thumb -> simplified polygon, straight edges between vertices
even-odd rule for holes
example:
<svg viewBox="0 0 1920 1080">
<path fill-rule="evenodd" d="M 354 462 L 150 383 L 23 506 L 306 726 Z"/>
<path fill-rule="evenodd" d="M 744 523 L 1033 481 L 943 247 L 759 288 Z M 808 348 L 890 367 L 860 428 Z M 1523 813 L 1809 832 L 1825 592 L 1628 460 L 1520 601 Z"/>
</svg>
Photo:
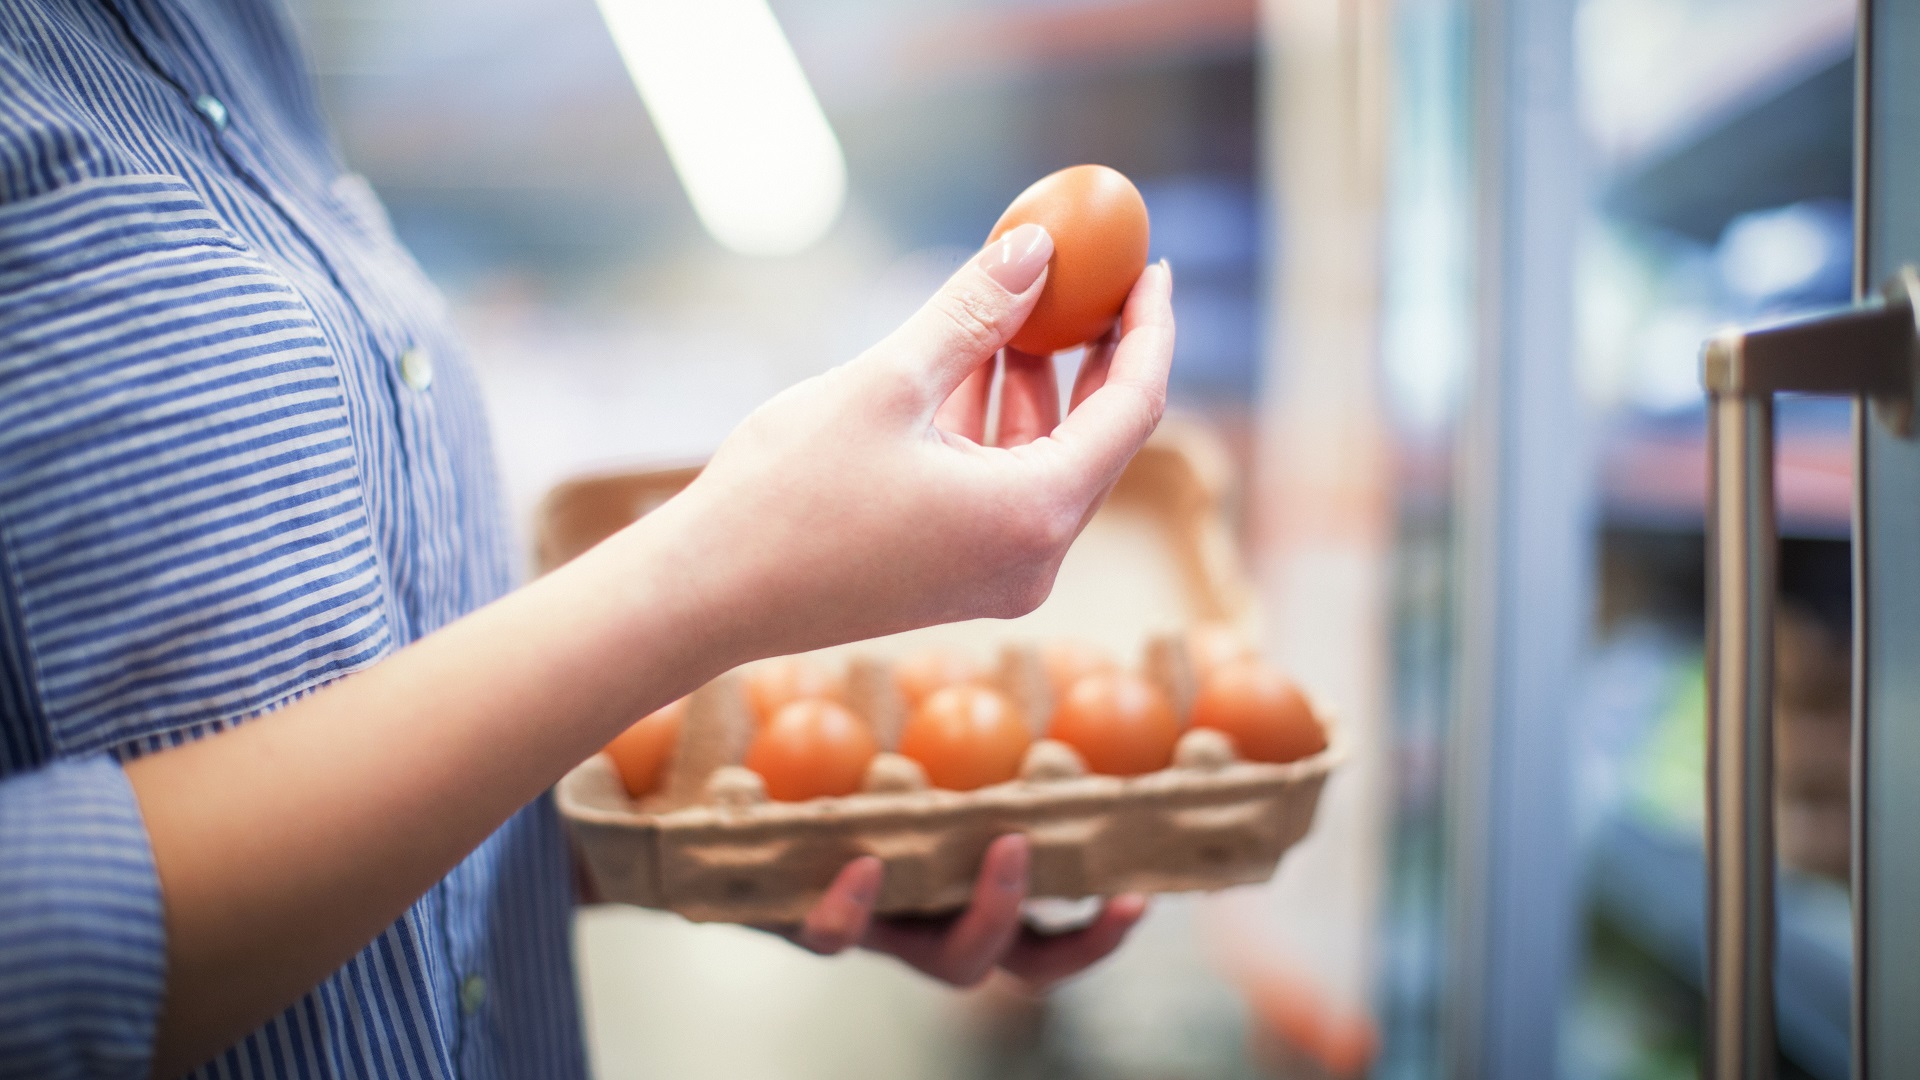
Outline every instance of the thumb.
<svg viewBox="0 0 1920 1080">
<path fill-rule="evenodd" d="M 1025 223 L 990 244 L 951 277 L 939 291 L 875 350 L 879 357 L 916 385 L 920 392 L 916 395 L 929 411 L 938 407 L 967 376 L 989 360 L 1019 330 L 1043 290 L 1048 262 L 1053 254 L 1053 239 L 1042 226 Z"/>
</svg>

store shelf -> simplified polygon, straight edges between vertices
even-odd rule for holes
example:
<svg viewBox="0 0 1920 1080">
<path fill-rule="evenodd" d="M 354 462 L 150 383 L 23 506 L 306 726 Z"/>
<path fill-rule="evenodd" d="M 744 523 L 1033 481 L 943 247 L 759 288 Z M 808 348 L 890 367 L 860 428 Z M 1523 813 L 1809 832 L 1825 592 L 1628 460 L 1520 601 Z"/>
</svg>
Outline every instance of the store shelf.
<svg viewBox="0 0 1920 1080">
<path fill-rule="evenodd" d="M 1095 0 L 1083 3 L 1043 5 L 977 5 L 903 24 L 895 39 L 886 45 L 892 71 L 903 83 L 926 84 L 985 77 L 1055 75 L 1063 68 L 1159 63 L 1221 52 L 1251 52 L 1259 34 L 1259 4 L 1254 0 Z"/>
<path fill-rule="evenodd" d="M 1706 882 L 1704 853 L 1698 839 L 1666 834 L 1622 815 L 1602 824 L 1589 853 L 1589 892 L 1597 912 L 1635 940 L 1686 983 L 1700 989 L 1704 984 Z M 1818 1080 L 1845 1080 L 1848 1074 L 1851 961 L 1849 910 L 1845 891 L 1833 883 L 1783 873 L 1779 893 L 1780 926 L 1775 977 L 1779 1041 L 1786 1055 Z"/>
<path fill-rule="evenodd" d="M 1681 437 L 1639 437 L 1607 448 L 1602 461 L 1603 507 L 1611 524 L 1668 529 L 1700 529 L 1707 497 L 1707 451 L 1702 439 Z M 1848 535 L 1852 492 L 1850 439 L 1829 436 L 1804 436 L 1782 439 L 1776 458 L 1776 484 L 1781 535 L 1814 538 L 1843 538 Z"/>
<path fill-rule="evenodd" d="M 1735 111 L 1704 124 L 1683 141 L 1626 168 L 1604 197 L 1603 207 L 1611 215 L 1650 224 L 1709 243 L 1716 241 L 1729 221 L 1741 214 L 1817 198 L 1845 201 L 1851 197 L 1853 76 L 1852 53 L 1843 39 L 1840 51 L 1781 88 L 1769 88 Z"/>
</svg>

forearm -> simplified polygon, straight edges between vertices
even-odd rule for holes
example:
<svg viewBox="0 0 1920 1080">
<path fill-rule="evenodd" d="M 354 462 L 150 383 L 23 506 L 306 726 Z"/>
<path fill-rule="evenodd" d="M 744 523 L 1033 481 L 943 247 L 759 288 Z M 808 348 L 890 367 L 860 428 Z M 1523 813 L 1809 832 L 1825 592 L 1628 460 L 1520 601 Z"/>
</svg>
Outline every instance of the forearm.
<svg viewBox="0 0 1920 1080">
<path fill-rule="evenodd" d="M 150 837 L 166 910 L 168 979 L 153 1072 L 168 1077 L 203 1061 L 279 1011 L 351 957 L 500 824 L 634 718 L 688 690 L 733 661 L 717 638 L 696 632 L 717 622 L 668 547 L 674 529 L 665 515 L 629 530 L 567 567 L 312 696 L 233 731 L 131 763 L 128 770 Z"/>
</svg>

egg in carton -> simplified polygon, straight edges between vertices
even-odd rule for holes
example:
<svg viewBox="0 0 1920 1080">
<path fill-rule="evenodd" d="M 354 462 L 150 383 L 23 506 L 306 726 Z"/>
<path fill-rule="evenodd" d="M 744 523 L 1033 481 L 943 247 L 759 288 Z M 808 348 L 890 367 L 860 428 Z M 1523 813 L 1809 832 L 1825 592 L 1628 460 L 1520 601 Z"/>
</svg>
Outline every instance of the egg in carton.
<svg viewBox="0 0 1920 1080">
<path fill-rule="evenodd" d="M 1307 833 L 1325 779 L 1342 755 L 1335 732 L 1322 715 L 1329 748 L 1311 757 L 1282 765 L 1239 760 L 1226 736 L 1208 729 L 1186 728 L 1170 767 L 1134 778 L 1091 774 L 1073 747 L 1042 736 L 1053 705 L 1038 651 L 1027 644 L 1004 648 L 995 680 L 1036 733 L 1016 780 L 961 793 L 932 788 L 917 762 L 893 752 L 906 711 L 887 660 L 856 654 L 847 665 L 848 704 L 872 726 L 883 750 L 870 764 L 861 793 L 796 802 L 769 801 L 759 777 L 739 763 L 755 728 L 740 674 L 730 673 L 694 692 L 660 792 L 637 802 L 629 798 L 610 761 L 599 754 L 570 773 L 556 789 L 561 810 L 574 829 L 604 898 L 676 912 L 695 921 L 790 923 L 801 919 L 848 861 L 871 854 L 886 867 L 876 911 L 889 915 L 937 914 L 964 907 L 991 840 L 1018 831 L 1031 842 L 1030 895 L 1068 898 L 1214 889 L 1268 879 L 1286 850 Z M 1193 699 L 1193 663 L 1180 637 L 1157 637 L 1148 643 L 1143 671 L 1173 701 L 1185 727 Z"/>
<path fill-rule="evenodd" d="M 891 913 L 936 912 L 963 905 L 987 843 L 1004 832 L 1024 832 L 1033 843 L 1032 886 L 1035 895 L 1066 897 L 1215 888 L 1270 877 L 1282 853 L 1306 832 L 1325 776 L 1340 758 L 1337 733 L 1329 727 L 1330 748 L 1317 756 L 1283 766 L 1234 760 L 1225 741 L 1204 730 L 1184 732 L 1173 769 L 1133 778 L 1088 775 L 1071 747 L 1036 740 L 1018 781 L 969 792 L 928 790 L 918 765 L 892 752 L 876 758 L 862 794 L 800 803 L 768 802 L 758 776 L 738 765 L 753 729 L 740 676 L 732 673 L 694 693 L 662 794 L 634 804 L 605 756 L 596 755 L 562 780 L 557 797 L 605 896 L 707 920 L 792 921 L 849 859 L 873 853 L 888 866 L 879 909 Z M 1134 458 L 1065 560 L 1048 603 L 1014 623 L 986 621 L 920 631 L 840 649 L 851 704 L 891 751 L 907 715 L 887 659 L 914 648 L 962 646 L 977 656 L 1016 633 L 1030 639 L 1073 639 L 1136 650 L 1142 627 L 1250 626 L 1252 593 L 1225 518 L 1232 469 L 1225 447 L 1206 427 L 1170 416 Z M 700 472 L 688 467 L 602 473 L 566 481 L 544 499 L 534 527 L 539 568 L 556 567 L 670 498 Z M 1051 714 L 1048 683 L 1035 649 L 1002 649 L 996 682 L 1032 724 Z M 1146 645 L 1142 672 L 1164 689 L 1185 723 L 1196 685 L 1183 637 L 1162 636 Z"/>
</svg>

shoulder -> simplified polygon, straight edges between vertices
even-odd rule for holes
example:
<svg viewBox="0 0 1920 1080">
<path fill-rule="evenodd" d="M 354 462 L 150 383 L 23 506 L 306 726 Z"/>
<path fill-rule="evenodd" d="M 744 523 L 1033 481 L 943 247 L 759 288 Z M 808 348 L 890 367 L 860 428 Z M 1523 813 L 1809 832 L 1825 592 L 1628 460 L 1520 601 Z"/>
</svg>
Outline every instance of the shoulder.
<svg viewBox="0 0 1920 1080">
<path fill-rule="evenodd" d="M 304 300 L 178 177 L 139 175 L 86 180 L 0 207 L 0 582 L 8 602 L 1 607 L 32 716 L 7 718 L 36 728 L 48 755 L 130 751 L 238 720 L 379 658 L 392 644 L 383 572 L 374 552 L 342 381 L 325 334 Z"/>
<path fill-rule="evenodd" d="M 10 107 L 0 109 L 0 203 L 31 198 L 77 180 L 139 172 L 183 172 L 194 162 L 219 158 L 219 148 L 204 114 L 196 109 L 197 92 L 210 89 L 245 102 L 250 121 L 269 131 L 277 153 L 301 156 L 314 170 L 331 175 L 342 169 L 327 132 L 299 40 L 279 3 L 265 0 L 43 0 L 35 3 L 0 3 L 0 99 Z"/>
<path fill-rule="evenodd" d="M 48 70 L 62 64 L 78 44 L 88 39 L 88 31 L 55 13 L 32 4 L 0 4 L 0 99 L 11 106 L 0 110 L 0 205 L 29 199 L 80 179 L 108 175 L 117 171 L 113 156 L 78 100 Z"/>
<path fill-rule="evenodd" d="M 211 201 L 224 195 L 204 117 L 146 61 L 119 11 L 137 4 L 51 1 L 0 7 L 0 494 L 0 774 L 58 757 L 104 750 L 125 754 L 235 721 L 367 663 L 391 647 L 387 598 L 372 546 L 340 372 L 326 332 L 309 303 Z M 201 0 L 175 5 L 231 40 L 226 55 L 271 58 L 273 32 L 245 28 L 239 9 L 209 17 Z"/>
</svg>

